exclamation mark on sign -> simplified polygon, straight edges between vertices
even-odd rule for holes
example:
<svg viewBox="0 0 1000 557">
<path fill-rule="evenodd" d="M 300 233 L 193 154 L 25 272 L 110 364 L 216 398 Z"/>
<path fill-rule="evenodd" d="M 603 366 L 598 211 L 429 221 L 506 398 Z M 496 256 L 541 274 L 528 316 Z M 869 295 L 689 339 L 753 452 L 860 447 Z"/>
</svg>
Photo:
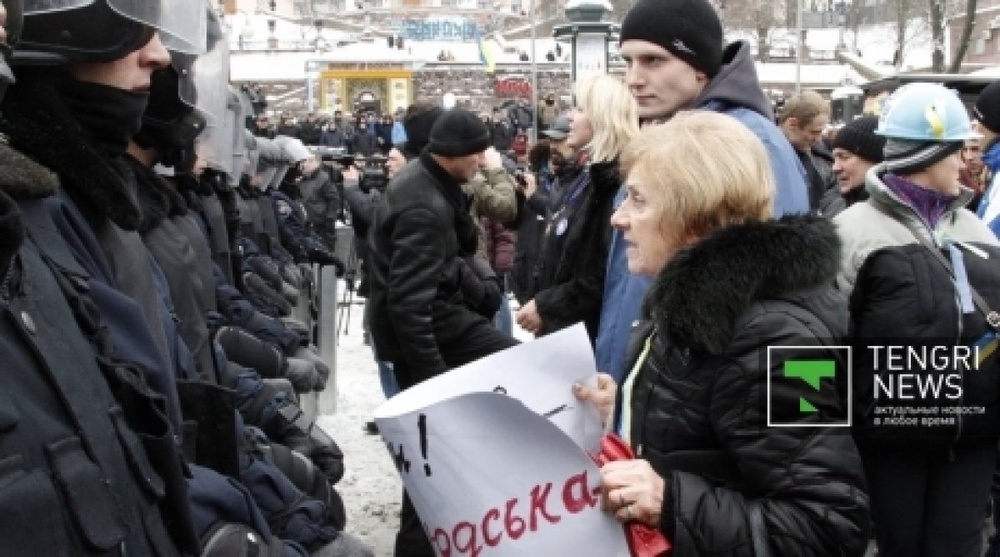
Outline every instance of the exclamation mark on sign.
<svg viewBox="0 0 1000 557">
<path fill-rule="evenodd" d="M 426 415 L 421 414 L 418 419 L 418 428 L 420 440 L 420 445 L 421 453 L 425 461 L 427 460 L 427 432 Z M 424 468 L 426 476 L 431 476 L 431 468 L 429 464 L 425 462 Z"/>
</svg>

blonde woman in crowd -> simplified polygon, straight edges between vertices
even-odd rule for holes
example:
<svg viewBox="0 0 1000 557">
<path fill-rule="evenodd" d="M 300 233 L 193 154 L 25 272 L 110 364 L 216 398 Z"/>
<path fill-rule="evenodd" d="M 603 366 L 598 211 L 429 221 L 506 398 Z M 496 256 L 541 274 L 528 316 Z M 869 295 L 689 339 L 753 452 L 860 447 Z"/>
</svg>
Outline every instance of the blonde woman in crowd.
<svg viewBox="0 0 1000 557">
<path fill-rule="evenodd" d="M 566 141 L 572 148 L 586 150 L 590 166 L 571 183 L 562 185 L 560 200 L 547 224 L 537 266 L 537 293 L 516 313 L 516 323 L 530 332 L 541 335 L 562 329 L 578 322 L 584 322 L 592 342 L 597 332 L 611 232 L 608 222 L 613 209 L 613 198 L 621 183 L 618 159 L 626 143 L 639 132 L 636 102 L 620 79 L 606 75 L 598 75 L 579 81 L 575 88 L 575 105 L 570 112 L 570 130 Z"/>
</svg>

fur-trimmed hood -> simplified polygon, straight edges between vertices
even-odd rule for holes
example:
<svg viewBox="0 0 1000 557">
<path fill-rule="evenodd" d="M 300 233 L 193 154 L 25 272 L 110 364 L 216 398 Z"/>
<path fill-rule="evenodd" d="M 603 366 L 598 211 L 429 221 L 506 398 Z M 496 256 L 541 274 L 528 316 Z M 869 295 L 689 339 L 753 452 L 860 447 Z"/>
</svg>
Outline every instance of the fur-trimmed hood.
<svg viewBox="0 0 1000 557">
<path fill-rule="evenodd" d="M 56 193 L 58 181 L 55 175 L 10 147 L 5 141 L 0 140 L 0 277 L 7 272 L 11 260 L 23 241 L 25 231 L 17 201 L 28 199 L 40 199 Z"/>
<path fill-rule="evenodd" d="M 14 199 L 34 199 L 47 197 L 56 193 L 58 186 L 58 179 L 56 175 L 11 147 L 4 141 L 0 141 L 0 189 Z"/>
<path fill-rule="evenodd" d="M 716 354 L 723 353 L 731 342 L 736 321 L 757 300 L 782 298 L 827 284 L 833 284 L 840 265 L 841 243 L 833 223 L 823 217 L 792 215 L 777 220 L 730 226 L 710 234 L 675 255 L 657 277 L 645 298 L 644 315 L 653 321 L 656 327 L 684 344 Z"/>
<path fill-rule="evenodd" d="M 0 130 L 8 136 L 10 145 L 25 155 L 58 175 L 61 187 L 78 203 L 81 209 L 93 223 L 100 223 L 107 217 L 125 230 L 136 230 L 143 218 L 130 183 L 135 181 L 123 160 L 110 158 L 94 147 L 95 141 L 89 138 L 52 85 L 39 78 L 19 79 L 18 84 L 7 91 L 0 123 Z"/>
</svg>

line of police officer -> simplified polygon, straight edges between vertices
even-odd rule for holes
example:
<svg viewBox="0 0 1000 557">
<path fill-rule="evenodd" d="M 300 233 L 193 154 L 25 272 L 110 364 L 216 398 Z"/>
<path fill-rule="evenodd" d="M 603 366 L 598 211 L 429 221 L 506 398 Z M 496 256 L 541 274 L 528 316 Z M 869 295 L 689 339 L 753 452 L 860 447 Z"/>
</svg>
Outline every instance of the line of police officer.
<svg viewBox="0 0 1000 557">
<path fill-rule="evenodd" d="M 343 531 L 344 509 L 332 485 L 343 473 L 342 455 L 334 442 L 301 412 L 295 393 L 323 388 L 328 371 L 281 304 L 265 304 L 267 296 L 289 300 L 307 279 L 309 256 L 283 260 L 278 245 L 258 246 L 267 235 L 263 226 L 248 229 L 260 254 L 236 258 L 241 206 L 233 186 L 255 171 L 243 149 L 242 104 L 229 94 L 225 69 L 227 39 L 204 0 L 25 0 L 5 0 L 8 46 L 0 72 L 6 90 L 0 116 L 0 361 L 0 555 L 371 555 L 371 551 Z M 269 195 L 256 206 L 281 236 L 286 220 Z M 248 282 L 259 283 L 265 302 L 246 295 Z M 172 167 L 174 176 L 166 179 L 153 167 Z M 195 153 L 211 168 L 198 173 Z"/>
</svg>

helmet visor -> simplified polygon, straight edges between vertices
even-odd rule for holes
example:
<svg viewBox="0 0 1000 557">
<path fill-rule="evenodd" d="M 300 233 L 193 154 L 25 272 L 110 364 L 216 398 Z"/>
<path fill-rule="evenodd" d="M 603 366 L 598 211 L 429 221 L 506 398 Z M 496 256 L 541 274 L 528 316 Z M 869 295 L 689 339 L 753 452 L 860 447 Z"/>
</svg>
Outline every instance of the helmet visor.
<svg viewBox="0 0 1000 557">
<path fill-rule="evenodd" d="M 108 6 L 123 17 L 146 25 L 158 31 L 162 42 L 167 49 L 193 54 L 205 53 L 206 46 L 207 4 L 202 0 L 104 0 Z M 102 0 L 24 0 L 24 14 L 37 14 L 81 8 Z"/>
<path fill-rule="evenodd" d="M 209 124 L 196 140 L 196 152 L 199 157 L 205 160 L 209 167 L 230 175 L 232 171 L 233 157 L 232 147 L 233 123 L 233 118 L 224 118 L 214 125 Z"/>
<path fill-rule="evenodd" d="M 260 152 L 256 139 L 249 131 L 245 130 L 245 141 L 246 157 L 242 171 L 245 175 L 252 176 L 256 171 Z"/>
<path fill-rule="evenodd" d="M 196 57 L 186 54 L 173 54 L 174 64 L 179 76 L 179 96 L 182 102 L 197 109 L 211 122 L 217 122 L 224 117 L 229 91 L 229 64 L 230 52 L 227 38 L 217 19 L 212 16 L 208 31 L 208 51 Z"/>
</svg>

